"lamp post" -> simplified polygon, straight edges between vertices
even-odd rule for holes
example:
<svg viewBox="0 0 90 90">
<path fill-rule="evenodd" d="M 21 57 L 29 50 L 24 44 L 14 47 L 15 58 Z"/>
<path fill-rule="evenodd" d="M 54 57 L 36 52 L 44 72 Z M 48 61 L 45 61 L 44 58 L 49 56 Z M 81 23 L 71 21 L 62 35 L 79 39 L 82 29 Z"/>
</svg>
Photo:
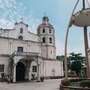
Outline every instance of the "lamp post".
<svg viewBox="0 0 90 90">
<path fill-rule="evenodd" d="M 86 62 L 86 66 L 87 64 L 86 70 L 87 78 L 89 78 L 90 77 L 89 74 L 89 69 L 88 56 L 87 50 L 88 48 L 88 44 L 87 31 L 87 26 L 84 26 L 84 40 L 85 50 Z M 81 9 L 85 10 L 85 0 L 82 0 L 83 8 Z"/>
</svg>

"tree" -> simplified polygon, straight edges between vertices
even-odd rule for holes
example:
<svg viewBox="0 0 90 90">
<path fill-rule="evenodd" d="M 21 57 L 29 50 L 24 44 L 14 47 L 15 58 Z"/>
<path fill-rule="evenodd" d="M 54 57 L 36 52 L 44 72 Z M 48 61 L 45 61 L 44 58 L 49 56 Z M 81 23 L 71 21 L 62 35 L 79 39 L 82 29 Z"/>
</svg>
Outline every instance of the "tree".
<svg viewBox="0 0 90 90">
<path fill-rule="evenodd" d="M 64 61 L 64 55 L 60 55 L 62 56 L 56 56 L 56 58 L 57 60 Z"/>
<path fill-rule="evenodd" d="M 80 76 L 81 68 L 82 70 L 83 64 L 82 66 L 84 58 L 81 53 L 75 54 L 76 53 L 71 53 L 69 57 L 68 56 L 69 63 L 69 67 L 71 70 L 76 72 L 77 76 Z"/>
</svg>

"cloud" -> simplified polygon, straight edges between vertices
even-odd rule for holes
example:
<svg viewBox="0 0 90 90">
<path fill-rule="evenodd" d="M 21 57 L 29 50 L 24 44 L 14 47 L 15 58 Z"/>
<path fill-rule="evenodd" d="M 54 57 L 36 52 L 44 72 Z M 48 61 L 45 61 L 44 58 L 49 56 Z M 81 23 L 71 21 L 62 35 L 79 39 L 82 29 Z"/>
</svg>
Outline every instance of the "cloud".
<svg viewBox="0 0 90 90">
<path fill-rule="evenodd" d="M 11 13 L 10 15 L 11 11 L 14 7 L 16 2 L 14 1 L 16 0 L 0 0 L 0 27 L 4 28 L 2 27 L 6 28 L 4 27 L 13 26 L 11 24 L 12 20 L 10 19 L 11 15 Z"/>
<path fill-rule="evenodd" d="M 64 40 L 62 43 L 60 40 L 56 40 L 56 55 L 64 55 L 65 47 L 65 45 Z M 69 45 L 68 44 L 67 48 L 68 46 L 67 51 L 68 56 L 73 50 L 70 49 Z"/>
<path fill-rule="evenodd" d="M 26 20 L 26 22 L 28 22 L 31 29 L 30 30 L 35 33 L 36 33 L 38 25 L 40 24 L 41 20 L 37 18 L 36 18 L 33 16 L 29 16 Z M 30 21 L 27 21 L 28 20 Z"/>
<path fill-rule="evenodd" d="M 25 6 L 23 2 L 17 2 L 17 0 L 0 0 L 0 29 L 1 27 L 4 28 L 12 28 L 13 27 L 13 23 L 17 22 L 15 21 L 20 21 L 21 18 L 23 18 L 23 21 L 28 24 L 29 23 L 31 27 L 31 30 L 32 28 L 35 32 L 36 28 L 36 27 L 40 21 L 40 20 L 36 18 L 33 16 L 32 17 L 32 13 L 26 14 L 24 13 L 27 12 L 27 8 L 28 10 L 27 6 Z M 5 12 L 4 13 L 4 14 L 1 13 Z"/>
<path fill-rule="evenodd" d="M 68 42 L 68 44 L 67 48 L 68 46 L 67 51 L 67 55 L 68 55 L 73 52 L 77 53 L 81 53 L 82 51 L 82 55 L 86 55 L 85 54 L 84 48 L 83 50 L 80 46 L 76 47 L 71 46 Z M 56 55 L 64 55 L 64 49 L 65 47 L 64 42 L 59 41 L 61 40 L 56 40 Z"/>
<path fill-rule="evenodd" d="M 12 24 L 15 20 L 14 16 L 16 16 L 17 12 L 19 14 L 16 10 L 16 0 L 0 0 L 0 27 L 5 28 L 7 28 L 8 27 L 9 29 L 9 25 L 11 29 L 12 25 L 11 22 Z M 3 13 L 5 14 L 2 14 Z"/>
<path fill-rule="evenodd" d="M 64 53 L 64 43 L 58 40 L 56 40 L 56 55 L 63 55 Z"/>
<path fill-rule="evenodd" d="M 3 18 L 1 19 L 0 20 L 0 28 L 7 28 L 8 29 L 13 28 L 14 24 L 8 20 Z"/>
</svg>

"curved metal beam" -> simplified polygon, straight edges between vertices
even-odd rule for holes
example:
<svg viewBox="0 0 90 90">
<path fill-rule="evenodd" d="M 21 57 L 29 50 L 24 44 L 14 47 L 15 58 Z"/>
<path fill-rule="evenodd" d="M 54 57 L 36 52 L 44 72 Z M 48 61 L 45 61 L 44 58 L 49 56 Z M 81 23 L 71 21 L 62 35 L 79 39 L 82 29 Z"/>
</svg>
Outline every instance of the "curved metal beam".
<svg viewBox="0 0 90 90">
<path fill-rule="evenodd" d="M 65 73 L 65 79 L 68 79 L 68 74 L 67 61 L 67 45 L 68 41 L 69 29 L 71 25 L 71 18 L 79 2 L 79 0 L 77 0 L 77 1 L 72 12 L 70 19 L 69 24 L 67 28 L 65 40 L 65 49 L 64 54 L 65 56 L 64 61 Z"/>
</svg>

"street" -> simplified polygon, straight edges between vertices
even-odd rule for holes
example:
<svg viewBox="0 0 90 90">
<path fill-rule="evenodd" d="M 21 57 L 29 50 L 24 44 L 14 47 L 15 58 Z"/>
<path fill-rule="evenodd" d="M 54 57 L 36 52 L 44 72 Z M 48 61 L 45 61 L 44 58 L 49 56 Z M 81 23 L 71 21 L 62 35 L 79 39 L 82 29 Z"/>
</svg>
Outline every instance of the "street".
<svg viewBox="0 0 90 90">
<path fill-rule="evenodd" d="M 43 82 L 32 82 L 18 83 L 9 84 L 5 83 L 0 83 L 0 90 L 59 90 L 59 85 L 61 80 L 59 79 L 55 79 L 53 80 L 46 80 Z"/>
</svg>

